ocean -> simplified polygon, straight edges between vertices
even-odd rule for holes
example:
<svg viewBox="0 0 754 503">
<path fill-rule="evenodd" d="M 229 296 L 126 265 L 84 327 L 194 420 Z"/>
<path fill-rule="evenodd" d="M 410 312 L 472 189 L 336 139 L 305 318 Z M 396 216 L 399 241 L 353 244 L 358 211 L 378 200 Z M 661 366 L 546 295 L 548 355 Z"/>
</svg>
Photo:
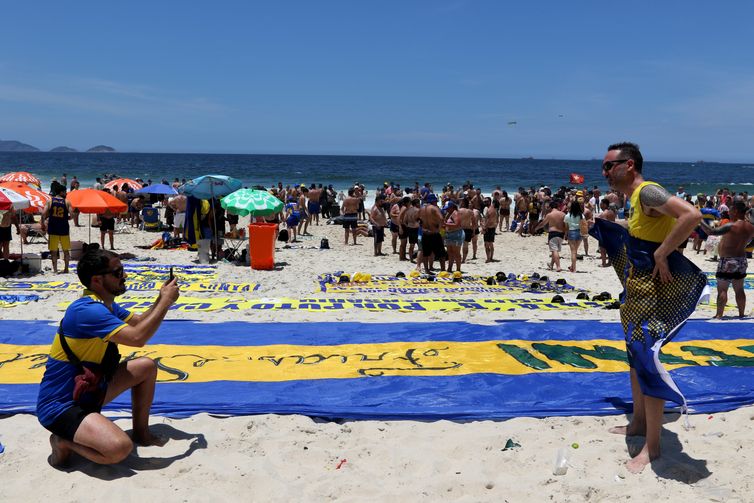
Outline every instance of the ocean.
<svg viewBox="0 0 754 503">
<path fill-rule="evenodd" d="M 97 177 L 110 173 L 129 178 L 140 178 L 158 183 L 164 178 L 172 182 L 175 177 L 188 179 L 207 174 L 224 174 L 240 179 L 248 186 L 263 185 L 268 187 L 281 182 L 285 185 L 320 183 L 342 190 L 356 183 L 363 183 L 369 192 L 386 182 L 400 183 L 402 187 L 430 182 L 437 191 L 448 183 L 458 187 L 468 181 L 488 193 L 498 185 L 509 192 L 515 191 L 519 186 L 530 187 L 569 185 L 569 173 L 578 173 L 584 176 L 584 186 L 606 188 L 606 184 L 601 175 L 601 160 L 513 159 L 418 157 L 296 155 L 155 154 L 141 153 L 49 153 L 43 152 L 21 153 L 0 152 L 0 173 L 15 171 L 28 171 L 39 177 L 47 189 L 52 179 L 67 173 L 69 182 L 76 175 L 83 188 L 91 187 Z M 645 162 L 643 170 L 646 178 L 659 182 L 673 193 L 682 185 L 688 194 L 709 193 L 719 188 L 726 187 L 737 192 L 750 192 L 754 183 L 754 165 L 704 162 Z"/>
</svg>

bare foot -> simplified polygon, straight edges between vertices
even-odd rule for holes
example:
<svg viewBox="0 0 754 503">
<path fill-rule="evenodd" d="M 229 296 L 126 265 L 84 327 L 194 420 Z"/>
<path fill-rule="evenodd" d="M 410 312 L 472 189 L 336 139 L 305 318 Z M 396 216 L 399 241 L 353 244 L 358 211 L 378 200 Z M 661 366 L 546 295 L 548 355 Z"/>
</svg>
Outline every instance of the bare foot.
<svg viewBox="0 0 754 503">
<path fill-rule="evenodd" d="M 608 429 L 609 433 L 617 434 L 627 436 L 645 436 L 645 428 L 636 427 L 631 424 L 628 425 L 612 427 Z"/>
<path fill-rule="evenodd" d="M 54 467 L 59 467 L 65 465 L 69 458 L 72 451 L 62 443 L 64 443 L 63 439 L 53 433 L 49 438 L 52 450 L 49 460 L 50 465 Z"/>
<path fill-rule="evenodd" d="M 164 437 L 154 435 L 147 431 L 147 433 L 139 435 L 133 434 L 133 442 L 141 446 L 163 446 L 167 443 L 169 439 Z"/>
<path fill-rule="evenodd" d="M 625 463 L 627 470 L 631 473 L 637 474 L 643 471 L 644 468 L 661 455 L 658 453 L 655 455 L 650 455 L 648 450 L 645 446 L 638 455 Z"/>
</svg>

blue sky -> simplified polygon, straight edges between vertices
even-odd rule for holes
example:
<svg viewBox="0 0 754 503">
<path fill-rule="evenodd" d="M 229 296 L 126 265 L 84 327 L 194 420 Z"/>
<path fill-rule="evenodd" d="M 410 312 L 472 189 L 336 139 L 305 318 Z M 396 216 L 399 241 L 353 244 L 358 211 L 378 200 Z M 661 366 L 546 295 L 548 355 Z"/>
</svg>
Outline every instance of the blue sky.
<svg viewBox="0 0 754 503">
<path fill-rule="evenodd" d="M 594 1 L 511 2 L 495 1 L 321 1 L 288 2 L 1 2 L 4 20 L 0 41 L 0 139 L 15 139 L 46 149 L 63 144 L 82 150 L 99 143 L 111 145 L 120 151 L 165 152 L 286 153 L 572 158 L 601 157 L 607 143 L 625 139 L 640 143 L 647 159 L 754 161 L 754 52 L 750 38 L 754 7 L 751 2 L 653 1 L 618 2 Z"/>
</svg>

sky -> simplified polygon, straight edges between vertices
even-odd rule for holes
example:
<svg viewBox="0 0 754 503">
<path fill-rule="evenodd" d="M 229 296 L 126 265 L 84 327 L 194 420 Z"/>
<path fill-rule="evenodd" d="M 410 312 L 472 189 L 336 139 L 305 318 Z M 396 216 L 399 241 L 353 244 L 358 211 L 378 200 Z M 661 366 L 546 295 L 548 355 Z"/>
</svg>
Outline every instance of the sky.
<svg viewBox="0 0 754 503">
<path fill-rule="evenodd" d="M 601 159 L 608 144 L 625 139 L 639 143 L 647 160 L 752 162 L 754 153 L 754 53 L 751 36 L 754 3 L 745 1 L 539 1 L 521 2 L 458 0 L 410 1 L 238 1 L 21 2 L 0 0 L 4 21 L 0 41 L 0 139 L 23 141 L 44 150 L 63 145 L 83 150 L 101 143 L 125 152 L 168 152 L 400 155 Z"/>
</svg>

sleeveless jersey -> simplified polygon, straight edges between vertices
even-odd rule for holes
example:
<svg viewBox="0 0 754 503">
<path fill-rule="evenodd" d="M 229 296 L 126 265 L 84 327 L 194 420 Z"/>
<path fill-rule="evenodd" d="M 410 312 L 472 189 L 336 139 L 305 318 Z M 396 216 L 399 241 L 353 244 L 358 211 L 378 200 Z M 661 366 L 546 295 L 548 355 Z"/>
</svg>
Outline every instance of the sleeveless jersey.
<svg viewBox="0 0 754 503">
<path fill-rule="evenodd" d="M 57 196 L 52 198 L 50 206 L 48 226 L 48 234 L 53 235 L 65 236 L 70 234 L 69 221 L 69 214 L 65 199 Z"/>
<path fill-rule="evenodd" d="M 675 219 L 666 215 L 662 215 L 655 217 L 646 215 L 643 211 L 642 205 L 640 201 L 640 193 L 643 188 L 648 185 L 660 185 L 654 182 L 645 181 L 636 188 L 633 192 L 630 199 L 630 208 L 628 220 L 629 228 L 629 234 L 634 237 L 650 242 L 661 243 L 669 233 L 675 223 Z"/>
</svg>

